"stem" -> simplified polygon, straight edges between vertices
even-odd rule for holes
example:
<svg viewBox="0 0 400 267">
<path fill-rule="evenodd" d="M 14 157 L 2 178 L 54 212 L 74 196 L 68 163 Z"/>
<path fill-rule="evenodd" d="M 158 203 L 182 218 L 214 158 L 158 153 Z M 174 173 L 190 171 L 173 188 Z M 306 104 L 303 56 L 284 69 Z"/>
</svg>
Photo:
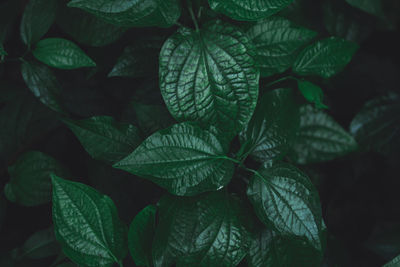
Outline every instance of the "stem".
<svg viewBox="0 0 400 267">
<path fill-rule="evenodd" d="M 200 6 L 199 10 L 198 11 L 197 18 L 200 19 L 202 13 L 203 7 L 204 6 Z"/>
<path fill-rule="evenodd" d="M 118 266 L 123 267 L 123 263 L 121 261 L 117 263 L 120 265 Z"/>
<path fill-rule="evenodd" d="M 184 25 L 178 22 L 173 23 L 177 26 L 182 27 L 186 27 Z"/>
<path fill-rule="evenodd" d="M 192 1 L 190 0 L 188 2 L 188 9 L 192 19 L 195 26 L 196 32 L 199 32 L 199 28 L 195 15 L 193 11 L 193 8 Z"/>
<path fill-rule="evenodd" d="M 277 80 L 267 84 L 265 87 L 269 87 L 273 85 L 281 82 L 287 80 L 293 80 L 297 81 L 300 80 L 295 77 L 291 76 L 287 76 L 282 78 L 281 78 Z"/>
</svg>

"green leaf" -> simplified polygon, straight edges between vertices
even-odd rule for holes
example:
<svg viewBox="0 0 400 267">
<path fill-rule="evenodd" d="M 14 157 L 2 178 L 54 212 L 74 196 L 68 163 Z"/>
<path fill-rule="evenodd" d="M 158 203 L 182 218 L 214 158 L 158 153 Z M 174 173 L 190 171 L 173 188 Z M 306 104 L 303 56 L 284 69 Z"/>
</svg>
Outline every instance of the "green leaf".
<svg viewBox="0 0 400 267">
<path fill-rule="evenodd" d="M 64 123 L 72 130 L 87 152 L 95 159 L 111 163 L 113 163 L 123 158 L 133 151 L 139 144 L 141 140 L 137 128 L 132 125 L 123 123 L 116 122 L 112 117 L 106 116 L 99 116 L 77 121 L 69 119 L 63 119 Z"/>
<path fill-rule="evenodd" d="M 272 15 L 279 12 L 293 2 L 293 0 L 209 0 L 210 7 L 216 12 L 220 12 L 232 18 L 237 20 L 248 21 L 254 21 L 271 16 Z"/>
<path fill-rule="evenodd" d="M 70 174 L 63 165 L 53 158 L 39 151 L 28 151 L 20 157 L 17 160 L 14 165 L 10 166 L 8 170 L 10 176 L 10 180 L 5 187 L 5 193 L 8 200 L 26 206 L 34 206 L 46 203 L 51 201 L 51 188 L 50 173 L 55 173 L 58 175 L 68 176 Z"/>
<path fill-rule="evenodd" d="M 314 187 L 306 175 L 293 166 L 285 163 L 278 163 L 269 168 L 262 168 L 251 179 L 247 190 L 247 194 L 259 219 L 266 225 L 281 235 L 289 237 L 302 237 L 307 239 L 317 250 L 321 251 L 323 246 L 320 237 L 322 216 L 319 201 L 318 191 Z"/>
<path fill-rule="evenodd" d="M 316 36 L 316 32 L 303 28 L 294 26 L 288 19 L 275 16 L 258 22 L 247 31 L 247 34 L 256 47 L 257 59 L 257 64 L 260 69 L 262 77 L 267 77 L 275 74 L 284 72 L 291 67 L 295 60 L 300 48 L 301 48 L 312 40 Z"/>
<path fill-rule="evenodd" d="M 60 86 L 55 76 L 51 70 L 47 67 L 41 64 L 34 62 L 30 62 L 24 61 L 21 65 L 21 70 L 22 76 L 25 82 L 28 87 L 37 98 L 45 105 L 54 111 L 63 113 L 63 111 L 60 102 Z"/>
<path fill-rule="evenodd" d="M 389 262 L 384 265 L 383 267 L 399 267 L 400 265 L 400 255 L 399 255 L 393 259 Z"/>
<path fill-rule="evenodd" d="M 30 0 L 26 6 L 23 14 L 22 19 L 20 26 L 20 31 L 21 37 L 24 43 L 29 47 L 39 41 L 46 33 L 49 29 L 53 23 L 55 19 L 57 11 L 57 0 Z"/>
<path fill-rule="evenodd" d="M 290 157 L 298 164 L 307 164 L 328 161 L 342 156 L 357 149 L 357 144 L 353 137 L 347 132 L 330 116 L 321 110 L 315 109 L 309 105 L 301 107 L 300 114 L 300 126 L 295 144 L 293 145 Z"/>
<path fill-rule="evenodd" d="M 245 155 L 250 154 L 256 161 L 263 162 L 276 159 L 281 159 L 288 151 L 294 140 L 297 128 L 299 127 L 299 106 L 296 100 L 296 96 L 291 88 L 278 89 L 265 93 L 261 99 L 251 120 L 246 128 L 239 136 L 241 144 L 246 146 Z"/>
<path fill-rule="evenodd" d="M 146 27 L 150 26 L 169 27 L 173 25 L 179 18 L 181 14 L 180 1 L 178 0 L 139 0 L 135 1 L 125 0 L 73 0 L 67 5 L 70 7 L 75 7 L 80 8 L 99 17 L 100 18 L 112 24 L 127 27 Z"/>
<path fill-rule="evenodd" d="M 315 267 L 320 266 L 322 258 L 322 254 L 314 248 L 306 241 L 299 238 L 290 238 L 280 235 L 269 229 L 260 229 L 252 239 L 249 249 L 249 254 L 247 257 L 248 267 L 284 267 L 288 266 L 305 267 Z"/>
<path fill-rule="evenodd" d="M 112 200 L 107 196 L 101 194 L 92 188 L 83 184 L 62 179 L 51 174 L 53 187 L 53 221 L 57 240 L 61 244 L 64 254 L 73 261 L 79 265 L 90 266 L 105 266 L 110 267 L 116 262 L 120 263 L 127 253 L 127 246 L 125 238 L 126 230 L 126 226 L 119 220 L 116 208 Z"/>
<path fill-rule="evenodd" d="M 37 43 L 35 49 L 32 51 L 34 56 L 40 61 L 51 67 L 62 69 L 74 69 L 84 67 L 92 67 L 96 66 L 95 62 L 86 55 L 77 45 L 70 41 L 65 39 L 59 38 L 49 38 L 41 40 Z"/>
<path fill-rule="evenodd" d="M 146 207 L 136 215 L 130 226 L 128 236 L 128 244 L 131 256 L 134 260 L 135 264 L 139 266 L 145 266 L 149 267 L 153 266 L 152 261 L 152 244 L 155 231 L 155 224 L 156 208 L 153 204 Z"/>
<path fill-rule="evenodd" d="M 189 123 L 181 123 L 160 131 L 147 138 L 133 153 L 114 165 L 114 167 L 118 168 L 148 179 L 168 190 L 171 194 L 189 196 L 212 190 L 218 190 L 227 184 L 230 180 L 233 174 L 234 166 L 232 162 L 228 160 L 226 156 L 227 150 L 227 145 L 221 143 L 214 134 Z"/>
<path fill-rule="evenodd" d="M 356 139 L 362 148 L 374 150 L 386 154 L 397 151 L 400 147 L 399 137 L 400 135 L 399 129 L 400 117 L 400 98 L 398 94 L 392 93 L 388 94 L 369 101 L 368 101 L 353 119 L 350 126 L 350 131 Z"/>
<path fill-rule="evenodd" d="M 153 258 L 155 267 L 162 266 L 170 266 L 175 262 L 177 267 L 190 266 L 235 266 L 244 258 L 247 253 L 249 238 L 249 234 L 245 227 L 246 210 L 240 201 L 227 193 L 224 189 L 220 191 L 203 194 L 193 198 L 166 196 L 160 200 L 159 207 L 159 223 L 157 227 L 153 244 Z"/>
<path fill-rule="evenodd" d="M 60 247 L 56 240 L 53 227 L 51 227 L 46 229 L 38 231 L 32 235 L 27 239 L 19 252 L 18 258 L 21 259 L 25 258 L 36 259 L 40 259 L 56 255 L 60 252 Z"/>
<path fill-rule="evenodd" d="M 346 0 L 347 3 L 363 11 L 376 16 L 380 18 L 386 19 L 386 17 L 384 13 L 382 4 L 382 0 Z"/>
<path fill-rule="evenodd" d="M 298 56 L 293 65 L 293 71 L 300 75 L 318 75 L 325 78 L 329 78 L 342 70 L 351 60 L 353 56 L 358 49 L 358 45 L 340 38 L 334 37 L 330 37 L 314 43 L 305 48 Z"/>
<path fill-rule="evenodd" d="M 187 28 L 182 28 L 166 41 L 161 51 L 160 58 L 160 86 L 163 97 L 170 112 L 179 121 L 198 121 L 207 125 L 213 125 L 221 129 L 227 135 L 233 137 L 247 124 L 251 117 L 256 105 L 258 94 L 259 72 L 255 67 L 254 50 L 250 40 L 236 28 L 227 24 L 218 21 L 204 26 L 199 33 Z"/>
<path fill-rule="evenodd" d="M 310 102 L 315 104 L 315 107 L 320 109 L 324 108 L 328 108 L 328 106 L 324 105 L 322 102 L 323 97 L 323 93 L 322 89 L 318 86 L 308 81 L 304 80 L 298 80 L 298 87 L 305 99 Z"/>
</svg>

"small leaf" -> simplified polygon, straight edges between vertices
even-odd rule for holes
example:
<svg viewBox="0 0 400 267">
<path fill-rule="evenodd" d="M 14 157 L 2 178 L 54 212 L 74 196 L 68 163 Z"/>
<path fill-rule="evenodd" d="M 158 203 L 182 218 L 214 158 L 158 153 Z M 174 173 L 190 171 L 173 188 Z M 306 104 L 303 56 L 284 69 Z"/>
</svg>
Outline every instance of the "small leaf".
<svg viewBox="0 0 400 267">
<path fill-rule="evenodd" d="M 20 26 L 20 31 L 21 37 L 24 43 L 29 47 L 34 44 L 41 39 L 43 35 L 47 32 L 53 23 L 55 19 L 57 10 L 57 0 L 30 0 L 26 6 L 23 14 L 22 19 Z"/>
<path fill-rule="evenodd" d="M 324 108 L 328 108 L 328 106 L 324 105 L 322 102 L 323 97 L 323 93 L 322 89 L 318 86 L 308 81 L 304 80 L 298 80 L 298 87 L 305 99 L 310 102 L 315 104 L 315 107 L 320 109 Z"/>
<path fill-rule="evenodd" d="M 228 161 L 226 156 L 227 150 L 227 145 L 221 143 L 214 134 L 190 123 L 181 123 L 160 131 L 147 138 L 133 153 L 114 165 L 114 167 L 118 168 L 148 179 L 168 190 L 171 194 L 189 196 L 212 190 L 218 190 L 227 184 L 230 180 L 233 174 L 234 167 L 232 162 Z"/>
<path fill-rule="evenodd" d="M 5 189 L 6 197 L 11 201 L 26 206 L 34 206 L 50 202 L 51 198 L 51 188 L 50 173 L 55 173 L 58 175 L 68 176 L 69 174 L 68 170 L 55 159 L 39 151 L 31 151 L 27 152 L 17 159 L 16 163 L 8 168 L 8 171 L 11 177 L 9 183 L 6 184 Z"/>
<path fill-rule="evenodd" d="M 314 187 L 307 176 L 301 172 L 295 167 L 285 163 L 278 163 L 269 168 L 263 168 L 259 170 L 257 174 L 252 177 L 248 186 L 247 194 L 251 202 L 258 217 L 264 224 L 283 236 L 294 237 L 305 237 L 317 250 L 322 251 L 322 243 L 320 239 L 321 225 L 322 218 L 318 192 Z"/>
<path fill-rule="evenodd" d="M 160 200 L 159 207 L 159 223 L 157 227 L 153 244 L 153 252 L 154 266 L 170 266 L 175 262 L 177 267 L 189 266 L 235 266 L 244 258 L 247 253 L 249 238 L 249 234 L 245 227 L 246 210 L 240 201 L 227 193 L 224 189 L 220 191 L 203 194 L 193 198 L 166 196 Z"/>
<path fill-rule="evenodd" d="M 115 205 L 109 197 L 101 194 L 92 188 L 83 184 L 62 179 L 52 174 L 53 194 L 53 220 L 56 237 L 62 248 L 66 256 L 79 265 L 90 266 L 94 267 L 101 266 L 110 267 L 116 262 L 121 262 L 127 253 L 127 247 L 125 237 L 126 231 L 126 227 L 119 219 Z"/>
<path fill-rule="evenodd" d="M 156 208 L 153 204 L 146 207 L 136 215 L 130 226 L 128 236 L 128 244 L 131 256 L 134 260 L 135 264 L 139 266 L 143 266 L 152 267 L 152 243 L 155 231 L 155 224 Z"/>
<path fill-rule="evenodd" d="M 35 48 L 32 52 L 35 57 L 40 61 L 51 67 L 62 69 L 74 69 L 84 67 L 92 67 L 96 66 L 95 62 L 91 59 L 76 45 L 72 42 L 68 40 L 60 38 L 49 38 L 41 40 L 37 43 Z"/>
<path fill-rule="evenodd" d="M 36 259 L 40 259 L 56 255 L 60 252 L 60 247 L 56 240 L 53 227 L 39 231 L 30 236 L 25 242 L 21 249 L 20 253 L 18 256 L 19 259 L 25 258 Z"/>
<path fill-rule="evenodd" d="M 95 159 L 111 163 L 113 163 L 121 159 L 129 154 L 137 147 L 141 140 L 137 128 L 132 125 L 116 122 L 112 117 L 106 116 L 98 116 L 82 120 L 76 121 L 69 119 L 64 119 L 64 123 L 72 130 L 87 152 Z"/>
<path fill-rule="evenodd" d="M 272 17 L 258 22 L 247 30 L 247 34 L 256 47 L 257 58 L 257 63 L 260 68 L 262 77 L 267 77 L 275 74 L 284 72 L 292 66 L 300 49 L 309 42 L 316 36 L 316 32 L 300 27 L 296 27 L 288 20 L 281 17 L 274 16 Z"/>
<path fill-rule="evenodd" d="M 300 75 L 318 75 L 325 78 L 329 78 L 342 70 L 351 60 L 353 56 L 358 49 L 358 45 L 340 38 L 334 37 L 330 37 L 312 44 L 305 48 L 298 56 L 293 66 L 293 71 Z"/>
<path fill-rule="evenodd" d="M 293 0 L 209 0 L 210 7 L 216 12 L 220 12 L 234 19 L 238 20 L 249 21 L 253 21 L 268 17 L 280 11 L 285 8 L 293 2 Z"/>
<path fill-rule="evenodd" d="M 313 108 L 309 105 L 301 107 L 300 114 L 300 127 L 297 135 L 297 139 L 292 149 L 290 157 L 298 164 L 306 164 L 329 161 L 347 154 L 358 148 L 357 144 L 353 137 L 340 126 L 334 119 L 324 112 Z"/>
</svg>

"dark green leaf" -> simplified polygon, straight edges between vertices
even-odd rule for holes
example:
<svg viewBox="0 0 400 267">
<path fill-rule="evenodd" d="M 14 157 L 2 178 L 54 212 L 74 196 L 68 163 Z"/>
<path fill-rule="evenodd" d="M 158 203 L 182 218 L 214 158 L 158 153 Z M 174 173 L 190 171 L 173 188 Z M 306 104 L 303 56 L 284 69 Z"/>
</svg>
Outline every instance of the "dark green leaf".
<svg viewBox="0 0 400 267">
<path fill-rule="evenodd" d="M 258 94 L 259 71 L 255 68 L 254 49 L 249 39 L 236 28 L 220 22 L 216 22 L 203 27 L 198 33 L 187 28 L 182 28 L 175 34 L 167 40 L 162 49 L 160 56 L 160 86 L 163 97 L 170 112 L 179 121 L 191 120 L 218 127 L 227 135 L 234 136 L 247 124 L 251 117 L 256 105 Z"/>
<path fill-rule="evenodd" d="M 16 202 L 19 204 L 26 206 L 34 206 L 46 203 L 51 201 L 51 185 L 50 174 L 55 173 L 61 176 L 68 176 L 69 172 L 55 159 L 39 151 L 29 151 L 19 157 L 15 164 L 9 167 L 8 171 L 11 178 L 9 182 L 5 187 L 5 194 L 9 201 Z"/>
<path fill-rule="evenodd" d="M 327 106 L 322 103 L 323 96 L 323 92 L 321 88 L 318 86 L 308 81 L 304 80 L 298 80 L 298 87 L 302 94 L 306 100 L 312 103 L 314 103 L 316 108 L 328 108 Z"/>
<path fill-rule="evenodd" d="M 261 75 L 264 77 L 283 72 L 290 68 L 295 60 L 300 48 L 301 48 L 312 40 L 316 36 L 316 32 L 303 28 L 293 26 L 291 22 L 284 18 L 275 16 L 259 22 L 250 28 L 247 32 L 247 34 L 256 47 L 257 59 L 257 63 L 261 71 Z"/>
<path fill-rule="evenodd" d="M 106 116 L 99 116 L 77 121 L 69 119 L 64 119 L 64 121 L 77 137 L 87 152 L 95 159 L 111 163 L 113 163 L 121 159 L 129 154 L 137 147 L 141 140 L 137 128 L 132 125 L 123 123 L 116 122 L 112 117 Z"/>
<path fill-rule="evenodd" d="M 247 194 L 253 205 L 256 214 L 261 221 L 281 235 L 289 237 L 302 237 L 307 239 L 317 250 L 321 251 L 323 246 L 321 240 L 322 219 L 318 193 L 310 181 L 308 177 L 293 166 L 285 163 L 280 163 L 268 168 L 262 168 L 252 178 L 248 186 Z"/>
<path fill-rule="evenodd" d="M 328 161 L 342 156 L 357 149 L 357 144 L 353 137 L 347 132 L 330 116 L 321 110 L 315 109 L 309 105 L 301 107 L 300 126 L 297 136 L 297 139 L 292 149 L 291 157 L 297 164 L 307 164 Z"/>
<path fill-rule="evenodd" d="M 385 18 L 385 15 L 383 11 L 382 0 L 346 0 L 347 3 L 368 13 L 376 16 L 380 18 Z"/>
<path fill-rule="evenodd" d="M 20 26 L 20 31 L 21 37 L 24 43 L 29 47 L 34 44 L 41 39 L 43 35 L 47 32 L 53 23 L 55 19 L 57 10 L 57 0 L 30 0 L 26 6 L 23 14 L 22 19 Z"/>
<path fill-rule="evenodd" d="M 72 69 L 84 67 L 92 67 L 96 66 L 95 62 L 86 55 L 77 45 L 70 41 L 65 39 L 59 38 L 48 38 L 42 40 L 37 43 L 35 48 L 33 51 L 33 55 L 40 61 L 44 63 L 49 66 L 61 69 Z"/>
<path fill-rule="evenodd" d="M 220 12 L 234 19 L 238 20 L 249 21 L 253 21 L 268 17 L 280 11 L 286 7 L 294 1 L 292 0 L 209 0 L 210 7 L 215 11 Z"/>
<path fill-rule="evenodd" d="M 119 219 L 115 205 L 109 197 L 101 194 L 92 188 L 83 184 L 62 179 L 52 174 L 53 192 L 53 221 L 57 240 L 61 244 L 63 251 L 71 260 L 80 265 L 97 267 L 102 266 L 110 267 L 116 262 L 121 262 L 127 253 L 127 247 L 125 237 L 126 231 L 126 227 Z"/>
<path fill-rule="evenodd" d="M 220 189 L 229 182 L 233 174 L 234 167 L 232 162 L 228 161 L 226 156 L 227 150 L 226 144 L 222 144 L 212 132 L 202 129 L 190 123 L 181 123 L 156 133 L 147 138 L 133 153 L 114 165 L 114 167 L 119 168 L 134 174 L 147 178 L 176 195 L 195 195 L 203 192 Z"/>
<path fill-rule="evenodd" d="M 32 92 L 40 101 L 51 109 L 57 112 L 63 112 L 60 102 L 60 87 L 56 78 L 52 71 L 47 67 L 41 64 L 34 62 L 30 62 L 24 61 L 21 65 L 21 70 L 22 76 L 26 84 Z"/>
<path fill-rule="evenodd" d="M 340 38 L 334 37 L 330 37 L 314 43 L 305 48 L 298 56 L 293 66 L 293 71 L 300 75 L 318 75 L 325 78 L 329 78 L 342 70 L 351 60 L 354 54 L 358 49 L 358 45 Z"/>
<path fill-rule="evenodd" d="M 399 267 L 400 265 L 400 255 L 399 255 L 393 259 L 389 262 L 384 265 L 383 267 Z"/>
<path fill-rule="evenodd" d="M 146 207 L 136 215 L 130 226 L 128 236 L 128 244 L 131 256 L 134 260 L 135 264 L 139 266 L 145 266 L 149 267 L 153 266 L 152 261 L 152 244 L 155 231 L 155 226 L 156 206 L 150 205 Z"/>
<path fill-rule="evenodd" d="M 56 240 L 53 227 L 46 229 L 37 232 L 32 235 L 26 240 L 19 253 L 18 258 L 20 259 L 25 258 L 36 259 L 40 259 L 56 255 L 60 252 L 60 247 Z"/>
<path fill-rule="evenodd" d="M 276 89 L 263 95 L 250 122 L 244 131 L 240 135 L 240 141 L 242 145 L 246 145 L 245 154 L 249 154 L 258 161 L 265 162 L 270 160 L 282 158 L 289 149 L 292 144 L 295 137 L 296 131 L 299 125 L 299 106 L 296 101 L 296 97 L 292 89 Z"/>
<path fill-rule="evenodd" d="M 220 190 L 222 191 L 203 194 L 194 198 L 166 196 L 160 200 L 160 204 L 159 209 L 160 213 L 159 220 L 153 244 L 153 254 L 154 266 L 171 266 L 175 261 L 177 267 L 192 266 L 235 266 L 246 256 L 249 239 L 249 234 L 245 227 L 244 218 L 246 215 L 246 211 L 240 202 L 235 198 L 229 195 L 225 190 Z"/>
<path fill-rule="evenodd" d="M 108 22 L 119 26 L 132 27 L 145 27 L 149 26 L 170 27 L 179 19 L 181 12 L 179 0 L 140 0 L 136 1 L 122 0 L 72 0 L 67 6 L 80 8 L 95 15 Z"/>
</svg>

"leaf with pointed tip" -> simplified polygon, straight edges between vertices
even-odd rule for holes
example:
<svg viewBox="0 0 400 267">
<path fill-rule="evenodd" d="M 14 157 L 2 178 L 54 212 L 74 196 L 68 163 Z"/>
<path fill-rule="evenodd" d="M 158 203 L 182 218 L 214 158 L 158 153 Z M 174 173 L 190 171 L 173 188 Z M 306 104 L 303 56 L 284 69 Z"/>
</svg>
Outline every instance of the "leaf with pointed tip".
<svg viewBox="0 0 400 267">
<path fill-rule="evenodd" d="M 119 219 L 116 208 L 112 200 L 107 196 L 101 194 L 92 188 L 80 183 L 65 180 L 54 175 L 51 175 L 53 187 L 53 220 L 56 238 L 61 245 L 63 251 L 66 256 L 79 265 L 95 267 L 103 266 L 106 267 L 111 267 L 115 262 L 120 263 L 127 253 L 127 246 L 125 237 L 127 229 L 125 225 Z"/>
<path fill-rule="evenodd" d="M 267 77 L 275 74 L 284 72 L 292 66 L 300 49 L 309 42 L 316 36 L 316 32 L 303 28 L 294 26 L 292 22 L 284 18 L 276 16 L 258 22 L 247 30 L 247 34 L 256 47 L 257 60 L 257 64 L 260 68 L 262 77 Z"/>
<path fill-rule="evenodd" d="M 310 105 L 307 105 L 300 108 L 300 127 L 297 133 L 297 138 L 292 148 L 290 155 L 291 159 L 298 164 L 307 164 L 328 161 L 345 155 L 357 149 L 358 145 L 352 136 L 345 130 L 330 116 L 323 111 L 314 108 Z"/>
<path fill-rule="evenodd" d="M 218 21 L 205 26 L 198 32 L 186 28 L 182 28 L 165 42 L 160 54 L 160 88 L 165 102 L 172 115 L 179 121 L 196 121 L 208 125 L 213 125 L 221 129 L 227 135 L 234 137 L 250 120 L 256 105 L 258 94 L 259 72 L 255 66 L 255 59 L 254 48 L 249 39 L 236 28 L 230 25 Z"/>
<path fill-rule="evenodd" d="M 227 144 L 222 144 L 214 134 L 195 125 L 190 123 L 181 123 L 155 133 L 149 137 L 131 154 L 113 166 L 118 168 L 148 179 L 168 190 L 171 194 L 190 196 L 198 194 L 203 192 L 220 189 L 228 183 L 232 177 L 234 169 L 233 163 L 227 159 L 226 155 L 228 147 Z"/>
<path fill-rule="evenodd" d="M 53 227 L 51 227 L 46 229 L 39 231 L 30 236 L 25 242 L 20 251 L 18 257 L 20 259 L 25 258 L 36 259 L 40 259 L 56 255 L 60 252 L 60 247 L 56 240 Z"/>
<path fill-rule="evenodd" d="M 246 210 L 238 199 L 228 194 L 224 189 L 220 191 L 203 194 L 192 198 L 168 196 L 163 197 L 159 203 L 159 223 L 156 229 L 153 245 L 153 254 L 154 266 L 170 266 L 175 262 L 177 267 L 192 266 L 235 266 L 244 258 L 247 253 L 249 239 L 250 237 L 245 225 Z"/>
<path fill-rule="evenodd" d="M 84 67 L 92 67 L 96 66 L 95 62 L 84 53 L 77 45 L 70 41 L 65 39 L 59 38 L 48 38 L 39 41 L 36 46 L 32 52 L 35 58 L 47 65 L 55 68 L 64 69 L 74 69 Z"/>
<path fill-rule="evenodd" d="M 248 21 L 253 21 L 268 17 L 280 11 L 290 5 L 294 0 L 209 0 L 210 7 L 216 12 L 220 12 L 232 18 L 237 20 Z"/>
<path fill-rule="evenodd" d="M 293 70 L 296 74 L 303 75 L 318 75 L 324 78 L 329 78 L 341 71 L 351 60 L 353 56 L 358 49 L 358 45 L 340 38 L 334 37 L 330 37 L 314 43 L 305 48 L 298 56 L 293 65 Z"/>
<path fill-rule="evenodd" d="M 328 108 L 327 106 L 322 103 L 323 95 L 322 89 L 318 86 L 308 81 L 304 80 L 298 80 L 297 83 L 298 83 L 298 87 L 302 94 L 306 100 L 312 103 L 314 103 L 316 108 Z"/>
<path fill-rule="evenodd" d="M 267 168 L 262 168 L 251 179 L 247 190 L 247 194 L 259 219 L 266 225 L 281 235 L 289 237 L 302 237 L 307 239 L 316 250 L 321 251 L 323 246 L 321 240 L 322 218 L 318 192 L 306 175 L 292 165 L 284 163 L 279 163 Z"/>
<path fill-rule="evenodd" d="M 131 224 L 129 229 L 128 238 L 128 244 L 131 256 L 134 260 L 135 264 L 139 266 L 146 266 L 148 267 L 153 266 L 152 261 L 152 244 L 155 231 L 155 225 L 156 207 L 153 205 L 149 205 L 142 210 L 136 215 Z"/>
<path fill-rule="evenodd" d="M 95 159 L 111 163 L 113 163 L 121 159 L 129 154 L 137 147 L 141 140 L 137 128 L 132 125 L 123 123 L 119 123 L 114 120 L 114 118 L 107 116 L 98 116 L 82 120 L 76 121 L 69 119 L 63 119 L 64 123 L 72 130 L 87 152 Z"/>
<path fill-rule="evenodd" d="M 10 166 L 8 170 L 10 177 L 10 181 L 6 185 L 4 191 L 8 200 L 26 206 L 34 206 L 50 202 L 51 198 L 51 186 L 50 173 L 56 173 L 57 175 L 68 176 L 69 172 L 63 165 L 53 158 L 39 151 L 28 151 L 17 159 L 14 165 Z"/>
</svg>

